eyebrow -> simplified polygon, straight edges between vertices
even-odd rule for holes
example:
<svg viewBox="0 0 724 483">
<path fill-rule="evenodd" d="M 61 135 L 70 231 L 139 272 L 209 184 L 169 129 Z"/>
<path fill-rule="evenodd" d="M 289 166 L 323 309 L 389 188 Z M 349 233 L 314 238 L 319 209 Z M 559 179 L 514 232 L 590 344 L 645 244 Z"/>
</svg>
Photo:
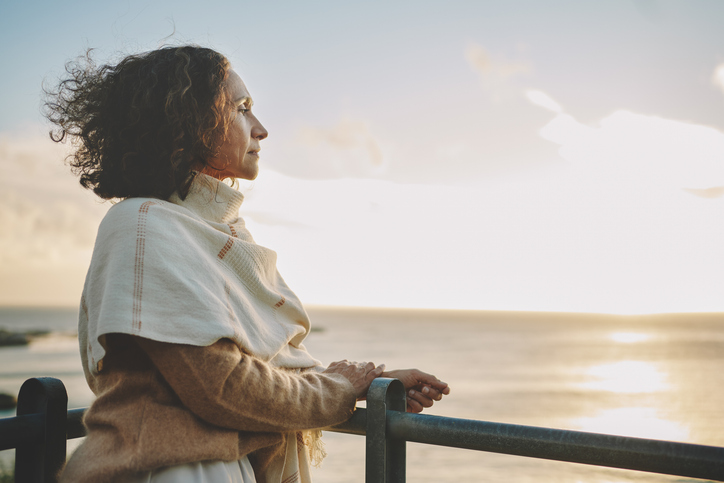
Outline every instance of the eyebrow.
<svg viewBox="0 0 724 483">
<path fill-rule="evenodd" d="M 233 102 L 237 105 L 247 104 L 248 108 L 253 106 L 253 101 L 250 97 L 246 96 L 234 100 L 236 101 Z"/>
</svg>

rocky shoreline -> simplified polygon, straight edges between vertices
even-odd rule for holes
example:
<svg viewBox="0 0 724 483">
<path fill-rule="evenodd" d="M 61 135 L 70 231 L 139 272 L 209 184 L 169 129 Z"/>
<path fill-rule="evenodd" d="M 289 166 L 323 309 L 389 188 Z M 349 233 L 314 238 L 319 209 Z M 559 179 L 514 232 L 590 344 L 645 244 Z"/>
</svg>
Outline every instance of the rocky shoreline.
<svg viewBox="0 0 724 483">
<path fill-rule="evenodd" d="M 0 327 L 0 347 L 13 346 L 19 346 L 28 345 L 34 338 L 48 334 L 51 332 L 47 330 L 11 331 Z"/>
<path fill-rule="evenodd" d="M 21 346 L 29 345 L 32 340 L 37 337 L 46 335 L 50 333 L 50 331 L 46 330 L 11 331 L 0 327 L 0 348 L 4 347 Z M 0 410 L 7 410 L 14 409 L 17 404 L 17 398 L 13 395 L 4 393 L 0 393 Z"/>
</svg>

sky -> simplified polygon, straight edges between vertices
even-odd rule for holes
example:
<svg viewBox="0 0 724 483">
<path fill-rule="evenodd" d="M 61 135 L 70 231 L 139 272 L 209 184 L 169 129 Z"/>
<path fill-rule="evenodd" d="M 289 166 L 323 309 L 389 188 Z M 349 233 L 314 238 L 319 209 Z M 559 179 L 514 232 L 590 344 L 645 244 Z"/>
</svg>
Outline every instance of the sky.
<svg viewBox="0 0 724 483">
<path fill-rule="evenodd" d="M 167 45 L 193 43 L 214 48 L 227 55 L 254 97 L 254 112 L 271 134 L 262 142 L 261 173 L 256 181 L 239 183 L 245 199 L 241 212 L 257 242 L 278 252 L 279 269 L 287 282 L 306 304 L 464 309 L 636 313 L 724 311 L 724 33 L 724 3 L 717 0 L 503 1 L 367 1 L 187 2 L 96 2 L 2 2 L 0 10 L 0 305 L 77 305 L 98 225 L 109 206 L 83 191 L 62 161 L 71 146 L 51 143 L 41 111 L 42 85 L 53 86 L 63 74 L 64 64 L 91 48 L 97 63 L 117 62 L 126 55 Z"/>
</svg>

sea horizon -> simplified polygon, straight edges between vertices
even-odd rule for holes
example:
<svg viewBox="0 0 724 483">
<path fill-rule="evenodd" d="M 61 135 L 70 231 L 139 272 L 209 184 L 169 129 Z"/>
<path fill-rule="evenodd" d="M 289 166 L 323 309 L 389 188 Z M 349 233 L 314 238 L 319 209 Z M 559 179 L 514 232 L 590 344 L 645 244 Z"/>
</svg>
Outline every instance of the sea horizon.
<svg viewBox="0 0 724 483">
<path fill-rule="evenodd" d="M 552 317 L 561 317 L 566 319 L 587 320 L 601 320 L 614 318 L 644 320 L 663 320 L 685 316 L 691 316 L 701 319 L 720 316 L 724 318 L 724 311 L 673 311 L 629 313 L 586 311 L 507 309 L 466 309 L 431 307 L 360 306 L 352 305 L 315 304 L 304 304 L 304 308 L 311 314 L 319 312 L 339 311 L 367 313 L 386 313 L 390 315 L 405 313 L 428 314 L 434 316 L 441 314 L 454 315 L 467 318 L 477 316 L 497 317 L 505 314 L 548 320 Z M 5 321 L 9 321 L 15 316 L 35 312 L 41 314 L 78 313 L 79 307 L 68 305 L 0 305 L 0 327 Z"/>
</svg>

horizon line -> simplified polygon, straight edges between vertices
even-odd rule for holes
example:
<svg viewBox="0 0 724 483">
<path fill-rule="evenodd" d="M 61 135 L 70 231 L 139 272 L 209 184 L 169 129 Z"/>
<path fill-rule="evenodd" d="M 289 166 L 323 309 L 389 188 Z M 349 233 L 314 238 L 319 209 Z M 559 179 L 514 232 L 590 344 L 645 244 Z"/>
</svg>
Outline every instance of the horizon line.
<svg viewBox="0 0 724 483">
<path fill-rule="evenodd" d="M 482 308 L 454 308 L 444 307 L 376 306 L 340 305 L 311 303 L 303 305 L 305 309 L 318 310 L 382 311 L 417 311 L 440 312 L 458 312 L 503 313 L 580 315 L 585 316 L 616 316 L 625 317 L 648 316 L 683 315 L 689 314 L 694 315 L 724 315 L 724 311 L 699 311 L 625 312 L 561 310 L 509 309 L 492 308 L 488 309 Z M 23 305 L 0 304 L 0 310 L 77 310 L 79 306 L 71 305 L 55 305 L 51 304 Z"/>
</svg>

